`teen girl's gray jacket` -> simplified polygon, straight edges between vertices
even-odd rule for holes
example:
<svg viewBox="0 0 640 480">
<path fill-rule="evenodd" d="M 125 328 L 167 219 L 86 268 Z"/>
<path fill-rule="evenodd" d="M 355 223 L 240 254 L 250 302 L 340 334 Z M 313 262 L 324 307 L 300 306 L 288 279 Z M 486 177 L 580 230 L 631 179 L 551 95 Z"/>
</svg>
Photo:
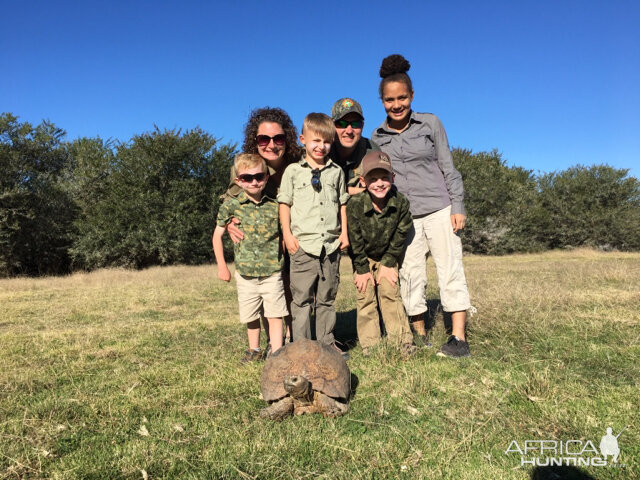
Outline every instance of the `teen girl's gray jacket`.
<svg viewBox="0 0 640 480">
<path fill-rule="evenodd" d="M 429 113 L 418 113 L 411 111 L 409 126 L 403 131 L 399 133 L 389 128 L 386 121 L 372 133 L 371 138 L 381 149 L 391 157 L 397 189 L 409 199 L 412 216 L 417 219 L 452 205 L 451 214 L 466 214 L 464 206 L 464 191 L 461 175 L 454 166 L 446 134 L 441 122 L 437 116 Z"/>
</svg>

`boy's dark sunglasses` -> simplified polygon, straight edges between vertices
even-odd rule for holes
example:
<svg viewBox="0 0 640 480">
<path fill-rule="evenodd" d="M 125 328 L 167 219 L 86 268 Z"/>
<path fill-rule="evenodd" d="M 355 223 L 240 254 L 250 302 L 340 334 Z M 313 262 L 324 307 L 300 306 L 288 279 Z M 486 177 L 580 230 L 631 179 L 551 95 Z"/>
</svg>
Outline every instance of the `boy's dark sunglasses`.
<svg viewBox="0 0 640 480">
<path fill-rule="evenodd" d="M 266 146 L 273 140 L 274 144 L 280 146 L 284 145 L 286 140 L 285 134 L 278 134 L 272 137 L 267 135 L 257 135 L 256 139 L 258 145 L 262 147 Z"/>
<path fill-rule="evenodd" d="M 311 184 L 314 190 L 318 192 L 321 190 L 320 171 L 319 169 L 313 169 L 312 172 Z"/>
<path fill-rule="evenodd" d="M 348 121 L 344 120 L 338 120 L 334 122 L 335 126 L 339 128 L 347 128 L 350 124 L 353 129 L 363 128 L 363 121 L 361 120 Z"/>
<path fill-rule="evenodd" d="M 251 174 L 242 174 L 238 175 L 238 179 L 243 182 L 247 183 L 251 183 L 254 179 L 258 182 L 262 181 L 266 178 L 268 174 L 264 172 L 259 172 L 261 173 Z"/>
</svg>

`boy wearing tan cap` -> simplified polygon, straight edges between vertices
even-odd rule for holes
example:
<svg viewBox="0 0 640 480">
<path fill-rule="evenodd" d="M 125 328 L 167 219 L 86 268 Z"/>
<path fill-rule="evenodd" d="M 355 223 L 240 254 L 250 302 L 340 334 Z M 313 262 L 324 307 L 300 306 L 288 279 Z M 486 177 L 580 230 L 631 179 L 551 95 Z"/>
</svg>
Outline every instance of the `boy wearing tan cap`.
<svg viewBox="0 0 640 480">
<path fill-rule="evenodd" d="M 385 152 L 372 151 L 365 155 L 361 163 L 362 173 L 361 179 L 367 190 L 351 197 L 347 205 L 347 219 L 350 247 L 349 251 L 354 269 L 354 280 L 357 290 L 357 328 L 359 340 L 365 355 L 380 341 L 381 335 L 378 313 L 379 308 L 388 336 L 389 342 L 400 347 L 401 351 L 404 355 L 412 355 L 417 348 L 412 344 L 412 335 L 401 297 L 398 282 L 398 259 L 402 254 L 406 237 L 412 225 L 412 220 L 408 200 L 396 190 L 393 184 L 393 171 L 389 157 Z"/>
</svg>

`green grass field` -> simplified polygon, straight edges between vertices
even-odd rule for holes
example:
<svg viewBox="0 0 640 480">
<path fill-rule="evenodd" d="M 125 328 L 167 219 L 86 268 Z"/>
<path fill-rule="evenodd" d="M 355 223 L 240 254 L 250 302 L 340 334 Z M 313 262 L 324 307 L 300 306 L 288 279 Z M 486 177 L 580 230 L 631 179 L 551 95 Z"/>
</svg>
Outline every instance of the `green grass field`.
<svg viewBox="0 0 640 480">
<path fill-rule="evenodd" d="M 436 357 L 434 349 L 424 349 L 408 361 L 384 345 L 366 359 L 357 345 L 352 349 L 349 367 L 358 380 L 349 415 L 334 419 L 306 415 L 275 423 L 260 419 L 259 375 L 263 364 L 240 365 L 239 360 L 246 345 L 246 334 L 238 320 L 234 285 L 217 281 L 215 266 L 154 268 L 144 271 L 104 270 L 61 278 L 0 280 L 0 478 L 322 478 L 581 479 L 638 478 L 640 474 L 640 346 L 640 254 L 576 251 L 499 257 L 466 256 L 465 265 L 472 301 L 477 311 L 468 325 L 472 357 L 458 361 Z M 525 440 L 592 441 L 596 448 L 609 425 L 616 434 L 628 425 L 618 440 L 621 452 L 618 467 L 522 467 L 518 453 L 504 454 L 514 440 L 523 448 Z M 348 338 L 355 332 L 355 290 L 346 260 L 337 304 L 340 338 Z M 436 347 L 447 339 L 442 313 L 434 314 L 433 340 Z M 438 297 L 433 266 L 430 261 L 428 297 L 435 306 Z"/>
</svg>

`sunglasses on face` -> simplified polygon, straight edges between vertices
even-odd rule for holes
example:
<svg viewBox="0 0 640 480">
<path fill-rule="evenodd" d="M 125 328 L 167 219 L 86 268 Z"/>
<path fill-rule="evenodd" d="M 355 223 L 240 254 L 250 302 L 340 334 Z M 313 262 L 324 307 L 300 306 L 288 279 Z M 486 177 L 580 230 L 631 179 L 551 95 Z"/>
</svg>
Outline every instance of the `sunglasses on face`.
<svg viewBox="0 0 640 480">
<path fill-rule="evenodd" d="M 363 127 L 363 121 L 361 120 L 348 121 L 344 120 L 338 120 L 336 121 L 335 122 L 335 126 L 339 128 L 347 128 L 350 124 L 353 129 L 358 129 Z"/>
<path fill-rule="evenodd" d="M 264 147 L 268 145 L 273 139 L 274 144 L 280 146 L 284 145 L 286 140 L 285 134 L 278 134 L 272 137 L 267 135 L 257 135 L 256 139 L 258 146 Z"/>
<path fill-rule="evenodd" d="M 311 184 L 313 188 L 317 193 L 321 190 L 320 171 L 319 169 L 313 169 L 312 172 Z"/>
<path fill-rule="evenodd" d="M 240 174 L 237 178 L 241 181 L 247 183 L 251 183 L 254 179 L 258 182 L 262 181 L 267 177 L 268 173 L 264 172 L 259 172 L 261 173 L 251 174 Z"/>
</svg>

